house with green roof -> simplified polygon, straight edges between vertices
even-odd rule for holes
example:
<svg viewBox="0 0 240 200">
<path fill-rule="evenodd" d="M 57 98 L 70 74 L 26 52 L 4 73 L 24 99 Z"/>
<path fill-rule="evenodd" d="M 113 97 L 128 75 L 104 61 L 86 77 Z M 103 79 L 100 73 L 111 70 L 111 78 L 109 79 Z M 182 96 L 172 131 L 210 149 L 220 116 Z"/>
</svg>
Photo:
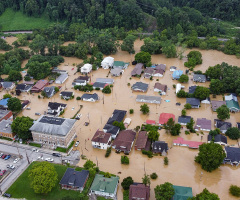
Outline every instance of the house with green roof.
<svg viewBox="0 0 240 200">
<path fill-rule="evenodd" d="M 239 104 L 237 101 L 233 100 L 228 100 L 230 101 L 226 101 L 226 104 L 230 111 L 233 112 L 239 112 L 240 109 Z"/>
<path fill-rule="evenodd" d="M 114 68 L 126 69 L 129 65 L 129 63 L 126 63 L 122 61 L 114 61 L 113 67 L 111 68 L 116 69 Z"/>
<path fill-rule="evenodd" d="M 95 195 L 110 198 L 116 198 L 117 196 L 117 189 L 119 181 L 119 177 L 115 177 L 107 178 L 103 176 L 105 175 L 97 174 L 94 179 L 94 180 L 90 189 L 90 195 Z"/>
<path fill-rule="evenodd" d="M 173 185 L 174 191 L 175 193 L 173 197 L 172 196 L 172 200 L 187 200 L 189 198 L 193 197 L 192 190 L 192 188 L 190 187 L 179 186 Z"/>
</svg>

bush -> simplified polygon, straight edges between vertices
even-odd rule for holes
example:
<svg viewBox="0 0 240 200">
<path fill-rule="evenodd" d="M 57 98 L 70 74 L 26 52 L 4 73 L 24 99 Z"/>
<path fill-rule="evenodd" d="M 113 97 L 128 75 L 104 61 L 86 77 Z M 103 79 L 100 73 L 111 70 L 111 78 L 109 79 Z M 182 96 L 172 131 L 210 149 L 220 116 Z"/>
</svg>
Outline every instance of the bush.
<svg viewBox="0 0 240 200">
<path fill-rule="evenodd" d="M 129 112 L 131 114 L 133 114 L 134 113 L 134 109 L 130 109 Z"/>
<path fill-rule="evenodd" d="M 124 178 L 121 184 L 121 186 L 122 186 L 124 190 L 129 190 L 130 184 L 131 186 L 134 182 L 131 176 L 127 176 L 129 177 Z"/>
<path fill-rule="evenodd" d="M 129 83 L 126 85 L 130 86 L 130 83 Z"/>
<path fill-rule="evenodd" d="M 107 148 L 107 150 L 105 154 L 105 157 L 109 157 L 111 153 L 111 147 Z"/>
<path fill-rule="evenodd" d="M 240 197 L 240 187 L 239 187 L 235 185 L 231 185 L 229 189 L 229 191 L 233 196 Z"/>
<path fill-rule="evenodd" d="M 187 103 L 184 105 L 185 110 L 186 109 L 191 109 L 192 108 L 191 104 Z"/>
<path fill-rule="evenodd" d="M 174 90 L 176 87 L 176 85 L 174 83 L 173 86 Z"/>
<path fill-rule="evenodd" d="M 158 178 L 158 176 L 155 172 L 150 175 L 151 179 L 155 179 L 154 180 Z"/>
<path fill-rule="evenodd" d="M 111 93 L 111 89 L 110 86 L 106 86 L 102 91 L 102 93 L 110 94 Z"/>
<path fill-rule="evenodd" d="M 169 162 L 168 157 L 164 157 L 164 165 L 168 165 Z"/>
<path fill-rule="evenodd" d="M 126 156 L 121 156 L 121 164 L 123 164 L 128 165 L 129 163 L 129 158 Z"/>
<path fill-rule="evenodd" d="M 81 97 L 77 96 L 79 97 L 76 97 L 76 100 L 81 100 Z"/>
<path fill-rule="evenodd" d="M 188 135 L 191 133 L 189 131 L 185 131 L 185 134 Z"/>
<path fill-rule="evenodd" d="M 142 154 L 146 155 L 150 158 L 154 157 L 153 156 L 153 153 L 150 151 L 142 150 Z"/>
<path fill-rule="evenodd" d="M 95 90 L 99 91 L 100 89 L 98 86 Z"/>
</svg>

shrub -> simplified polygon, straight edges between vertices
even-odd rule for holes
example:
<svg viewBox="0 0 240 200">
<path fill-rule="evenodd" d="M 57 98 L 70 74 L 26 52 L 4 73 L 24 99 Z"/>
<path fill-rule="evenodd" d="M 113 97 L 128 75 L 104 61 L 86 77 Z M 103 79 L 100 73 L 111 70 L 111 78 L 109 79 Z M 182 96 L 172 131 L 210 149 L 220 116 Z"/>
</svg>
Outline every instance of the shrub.
<svg viewBox="0 0 240 200">
<path fill-rule="evenodd" d="M 229 191 L 233 196 L 240 197 L 240 187 L 239 187 L 235 185 L 231 185 L 229 189 Z"/>
<path fill-rule="evenodd" d="M 142 150 L 142 154 L 146 155 L 150 158 L 154 157 L 153 156 L 153 153 L 150 151 Z"/>
<path fill-rule="evenodd" d="M 121 156 L 121 164 L 123 164 L 128 165 L 129 163 L 129 158 L 126 156 Z"/>
<path fill-rule="evenodd" d="M 176 88 L 176 86 L 177 85 L 173 84 L 173 88 Z"/>
<path fill-rule="evenodd" d="M 155 172 L 150 175 L 151 179 L 155 179 L 154 180 L 158 178 L 158 176 Z"/>
<path fill-rule="evenodd" d="M 81 100 L 81 97 L 77 96 L 79 97 L 76 97 L 76 100 Z"/>
<path fill-rule="evenodd" d="M 185 134 L 188 135 L 191 133 L 189 131 L 185 131 Z"/>
<path fill-rule="evenodd" d="M 129 112 L 131 114 L 133 114 L 134 113 L 134 109 L 130 109 Z"/>
<path fill-rule="evenodd" d="M 164 157 L 164 165 L 168 165 L 169 162 L 168 157 Z"/>
<path fill-rule="evenodd" d="M 153 80 L 153 77 L 151 75 L 150 80 Z"/>
<path fill-rule="evenodd" d="M 185 110 L 186 109 L 191 109 L 192 108 L 191 104 L 187 103 L 184 105 Z"/>
<path fill-rule="evenodd" d="M 126 85 L 130 86 L 130 83 L 129 83 Z"/>
<path fill-rule="evenodd" d="M 102 93 L 110 94 L 111 93 L 111 89 L 110 86 L 106 86 L 102 91 Z"/>
<path fill-rule="evenodd" d="M 98 90 L 99 92 L 100 88 L 98 87 L 94 90 Z"/>
<path fill-rule="evenodd" d="M 111 153 L 111 147 L 107 148 L 107 150 L 105 154 L 105 157 L 109 157 Z"/>
</svg>

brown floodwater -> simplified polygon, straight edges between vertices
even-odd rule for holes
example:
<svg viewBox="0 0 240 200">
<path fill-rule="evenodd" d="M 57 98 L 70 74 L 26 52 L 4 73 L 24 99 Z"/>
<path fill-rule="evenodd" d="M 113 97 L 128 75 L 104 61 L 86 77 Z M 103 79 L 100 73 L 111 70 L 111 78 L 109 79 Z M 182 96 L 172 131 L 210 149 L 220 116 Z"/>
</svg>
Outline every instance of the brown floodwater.
<svg viewBox="0 0 240 200">
<path fill-rule="evenodd" d="M 126 52 L 118 51 L 115 55 L 111 55 L 117 61 L 131 62 L 129 66 L 121 77 L 113 77 L 114 81 L 114 85 L 112 93 L 103 95 L 102 91 L 95 91 L 100 97 L 100 101 L 95 103 L 79 101 L 75 99 L 67 101 L 61 99 L 59 93 L 48 99 L 38 99 L 38 94 L 21 94 L 20 99 L 31 101 L 31 110 L 25 110 L 19 115 L 28 116 L 37 119 L 36 112 L 43 114 L 47 109 L 48 102 L 53 101 L 61 103 L 68 103 L 63 117 L 69 118 L 73 117 L 80 105 L 84 105 L 81 111 L 82 116 L 80 120 L 76 122 L 77 138 L 80 142 L 78 150 L 88 158 L 97 163 L 101 170 L 120 175 L 120 183 L 126 176 L 132 176 L 135 182 L 140 182 L 145 172 L 149 174 L 156 172 L 159 179 L 151 181 L 151 200 L 155 199 L 154 194 L 154 189 L 156 185 L 161 184 L 167 181 L 176 185 L 192 187 L 194 195 L 201 192 L 204 188 L 208 188 L 209 191 L 217 193 L 221 199 L 237 199 L 229 195 L 228 189 L 231 184 L 240 184 L 239 178 L 240 168 L 232 167 L 228 165 L 223 165 L 218 169 L 211 173 L 205 172 L 199 165 L 194 162 L 194 158 L 197 154 L 199 150 L 191 150 L 185 147 L 180 147 L 172 146 L 172 140 L 178 138 L 166 134 L 164 130 L 160 130 L 160 140 L 168 142 L 170 149 L 168 153 L 169 163 L 168 167 L 163 165 L 163 157 L 157 156 L 150 159 L 143 155 L 138 151 L 133 149 L 129 156 L 130 162 L 129 166 L 121 165 L 120 160 L 121 155 L 112 152 L 109 158 L 104 158 L 105 150 L 93 149 L 91 145 L 91 139 L 97 129 L 101 130 L 111 115 L 114 109 L 123 109 L 125 110 L 134 109 L 134 114 L 126 114 L 133 120 L 128 128 L 132 129 L 149 119 L 158 121 L 160 113 L 167 112 L 175 114 L 177 120 L 180 115 L 186 100 L 177 98 L 175 94 L 175 89 L 171 86 L 179 82 L 171 80 L 171 74 L 168 68 L 173 65 L 185 71 L 184 63 L 187 59 L 180 60 L 176 58 L 167 59 L 164 55 L 152 55 L 152 63 L 157 64 L 167 64 L 167 69 L 164 77 L 158 79 L 160 83 L 168 85 L 167 95 L 162 96 L 162 101 L 160 105 L 148 104 L 150 108 L 150 112 L 147 116 L 140 113 L 140 104 L 135 101 L 137 95 L 142 93 L 131 91 L 131 87 L 126 84 L 128 83 L 133 84 L 138 81 L 141 81 L 149 84 L 149 88 L 146 95 L 159 95 L 152 90 L 157 79 L 152 80 L 141 78 L 132 78 L 130 81 L 130 74 L 134 66 L 130 65 L 134 59 L 134 55 L 131 55 Z M 200 50 L 203 56 L 203 64 L 196 67 L 195 69 L 205 71 L 208 67 L 219 63 L 226 62 L 232 65 L 236 65 L 240 67 L 240 60 L 233 56 L 226 55 L 221 52 L 210 50 Z M 78 73 L 74 74 L 77 70 L 75 66 L 83 61 L 77 58 L 69 58 L 65 57 L 65 62 L 58 68 L 67 70 L 70 76 L 62 86 L 62 90 L 74 91 L 75 97 L 80 96 L 84 93 L 71 89 L 71 84 L 73 80 L 81 74 Z M 202 104 L 200 109 L 192 109 L 187 111 L 187 115 L 192 116 L 195 120 L 200 117 L 205 117 L 212 120 L 212 128 L 214 128 L 213 121 L 216 117 L 216 113 L 213 113 L 210 105 Z M 90 74 L 93 83 L 98 78 L 106 78 L 110 70 L 99 69 Z M 201 134 L 197 134 L 185 135 L 183 129 L 180 136 L 188 140 L 201 141 Z M 235 127 L 236 122 L 240 122 L 240 113 L 232 114 L 230 120 Z M 143 41 L 137 40 L 135 44 L 136 53 L 139 52 Z M 122 189 L 119 184 L 118 195 L 118 200 L 123 199 Z M 191 79 L 188 84 L 184 84 L 186 92 L 189 86 L 195 85 Z M 231 145 L 237 146 L 237 142 L 232 140 L 228 140 Z M 204 133 L 202 141 L 207 142 L 207 133 Z M 209 83 L 200 83 L 196 85 L 208 86 Z M 81 167 L 86 161 L 82 160 L 78 163 Z M 176 102 L 180 102 L 182 106 L 175 106 Z M 84 122 L 90 122 L 89 126 L 84 126 Z M 223 96 L 217 96 L 216 99 L 221 100 Z M 22 67 L 28 62 L 25 60 Z M 190 50 L 185 51 L 185 56 Z M 2 91 L 1 95 L 6 93 Z M 167 103 L 165 100 L 171 100 Z M 110 74 L 108 78 L 112 78 Z"/>
</svg>

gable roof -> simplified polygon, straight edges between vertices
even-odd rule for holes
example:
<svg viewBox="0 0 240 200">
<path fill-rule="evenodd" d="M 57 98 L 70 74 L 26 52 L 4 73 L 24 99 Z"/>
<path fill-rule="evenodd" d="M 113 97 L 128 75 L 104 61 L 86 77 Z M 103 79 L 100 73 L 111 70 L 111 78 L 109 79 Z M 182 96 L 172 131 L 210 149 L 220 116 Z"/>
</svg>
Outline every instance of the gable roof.
<svg viewBox="0 0 240 200">
<path fill-rule="evenodd" d="M 73 92 L 69 91 L 63 91 L 59 94 L 62 96 L 67 97 L 71 97 L 73 94 Z"/>
<path fill-rule="evenodd" d="M 180 77 L 183 73 L 183 71 L 181 70 L 177 70 L 173 72 L 172 76 L 175 80 L 176 78 L 179 79 Z"/>
<path fill-rule="evenodd" d="M 51 110 L 56 110 L 60 107 L 64 107 L 64 109 L 67 105 L 68 104 L 64 104 L 55 102 L 50 102 L 49 101 L 48 106 Z"/>
<path fill-rule="evenodd" d="M 163 141 L 156 141 L 152 143 L 152 151 L 155 153 L 163 153 L 164 151 L 167 152 L 168 150 L 168 144 Z"/>
<path fill-rule="evenodd" d="M 135 183 L 131 185 L 130 184 L 129 193 L 129 199 L 132 200 L 138 199 L 145 200 L 149 200 L 150 194 L 150 186 L 145 186 L 144 184 L 140 183 Z"/>
<path fill-rule="evenodd" d="M 145 74 L 153 74 L 155 70 L 153 68 L 149 67 L 147 67 L 144 71 Z"/>
<path fill-rule="evenodd" d="M 97 130 L 93 137 L 91 141 L 94 142 L 102 143 L 106 144 L 109 140 L 111 137 L 111 133 L 106 133 L 102 131 Z"/>
<path fill-rule="evenodd" d="M 1 99 L 0 102 L 0 106 L 2 106 L 6 107 L 8 102 L 10 98 L 4 98 L 6 99 Z"/>
<path fill-rule="evenodd" d="M 148 135 L 146 131 L 140 131 L 138 134 L 138 136 L 136 140 L 135 147 L 138 149 L 142 149 L 146 147 L 146 144 L 148 139 Z"/>
<path fill-rule="evenodd" d="M 200 106 L 200 100 L 196 98 L 186 98 L 186 103 L 192 104 L 190 105 L 192 106 Z"/>
<path fill-rule="evenodd" d="M 225 95 L 225 101 L 231 101 L 229 100 L 239 101 L 237 99 L 237 95 L 234 93 L 233 93 L 229 95 Z"/>
<path fill-rule="evenodd" d="M 164 64 L 159 64 L 157 65 L 156 65 L 155 69 L 158 70 L 163 70 L 165 73 L 166 69 L 166 65 Z"/>
<path fill-rule="evenodd" d="M 220 101 L 212 100 L 211 103 L 213 112 L 214 111 L 218 110 L 216 109 L 218 108 L 222 106 L 222 105 L 226 105 L 226 102 L 224 101 Z"/>
<path fill-rule="evenodd" d="M 13 84 L 14 86 L 14 83 L 13 82 L 9 82 L 5 81 L 7 82 L 2 82 L 2 87 L 6 89 L 12 87 Z"/>
<path fill-rule="evenodd" d="M 232 127 L 232 124 L 229 122 L 222 121 L 217 119 L 214 119 L 215 125 L 216 123 L 216 128 L 218 128 L 222 131 L 225 131 Z"/>
<path fill-rule="evenodd" d="M 98 88 L 103 88 L 108 85 L 108 84 L 101 82 L 95 82 L 93 85 L 93 87 Z"/>
<path fill-rule="evenodd" d="M 159 124 L 166 124 L 169 119 L 172 118 L 173 118 L 173 121 L 175 121 L 175 115 L 170 113 L 161 113 L 159 119 Z"/>
<path fill-rule="evenodd" d="M 178 123 L 189 123 L 191 120 L 191 116 L 179 116 L 178 119 Z"/>
<path fill-rule="evenodd" d="M 119 75 L 124 71 L 120 68 L 114 68 L 110 70 L 110 73 L 113 75 Z"/>
<path fill-rule="evenodd" d="M 225 149 L 226 153 L 226 157 L 225 160 L 230 160 L 231 162 L 235 162 L 239 163 L 240 161 L 240 148 L 228 147 L 226 145 Z"/>
<path fill-rule="evenodd" d="M 162 74 L 163 75 L 165 71 L 162 69 L 156 69 L 154 72 L 154 74 Z"/>
<path fill-rule="evenodd" d="M 196 126 L 198 126 L 202 129 L 211 130 L 211 120 L 209 120 L 205 118 L 197 118 Z"/>
<path fill-rule="evenodd" d="M 135 132 L 131 130 L 122 130 L 124 131 L 120 131 L 116 138 L 113 142 L 113 146 L 115 146 L 115 149 L 125 151 L 130 152 L 132 145 L 133 141 L 134 141 L 136 136 L 136 132 Z"/>
<path fill-rule="evenodd" d="M 84 99 L 89 99 L 93 98 L 95 100 L 99 100 L 99 96 L 95 93 L 91 94 L 86 93 L 82 95 L 81 99 L 86 98 Z"/>
<path fill-rule="evenodd" d="M 97 78 L 96 81 L 97 82 L 108 84 L 113 84 L 114 82 L 114 80 L 110 78 Z"/>
<path fill-rule="evenodd" d="M 140 75 L 141 75 L 143 68 L 143 64 L 141 63 L 137 63 L 137 64 L 133 70 L 132 69 L 131 76 Z"/>
<path fill-rule="evenodd" d="M 238 111 L 240 109 L 239 104 L 237 101 L 233 100 L 228 100 L 230 101 L 226 101 L 226 104 L 229 109 L 232 110 Z"/>
<path fill-rule="evenodd" d="M 227 137 L 223 135 L 219 134 L 218 134 L 214 136 L 214 142 L 221 142 L 227 144 Z M 212 135 L 209 134 L 208 137 L 208 141 L 212 141 Z"/>
<path fill-rule="evenodd" d="M 39 80 L 32 88 L 32 90 L 42 90 L 48 83 L 48 81 L 46 80 Z"/>
<path fill-rule="evenodd" d="M 142 102 L 151 103 L 160 104 L 161 102 L 161 97 L 159 96 L 153 96 L 141 95 L 137 95 L 136 101 L 138 102 Z"/>
<path fill-rule="evenodd" d="M 167 91 L 167 85 L 166 85 L 156 82 L 154 86 L 154 90 L 155 88 L 165 92 Z"/>
<path fill-rule="evenodd" d="M 113 112 L 112 116 L 108 119 L 107 124 L 111 124 L 115 121 L 121 122 L 121 120 L 122 122 L 124 118 L 127 112 L 128 111 L 123 110 L 119 110 L 115 109 Z"/>
<path fill-rule="evenodd" d="M 71 168 L 67 168 L 67 169 L 61 180 L 59 184 L 64 185 L 66 185 L 76 187 L 80 187 L 80 188 L 84 187 L 85 183 L 88 178 L 89 174 L 89 171 L 85 170 L 79 171 L 75 171 L 75 169 Z"/>
<path fill-rule="evenodd" d="M 16 85 L 16 90 L 27 90 L 31 88 L 32 86 L 33 85 L 26 84 L 22 83 L 24 84 L 20 84 Z"/>
<path fill-rule="evenodd" d="M 174 200 L 187 200 L 189 198 L 193 197 L 192 188 L 190 187 L 179 186 L 173 185 L 173 186 L 175 193 L 173 197 L 171 198 Z"/>
<path fill-rule="evenodd" d="M 189 88 L 189 92 L 187 93 L 192 94 L 195 92 L 195 91 L 197 87 L 198 86 L 190 86 Z"/>
<path fill-rule="evenodd" d="M 140 91 L 138 90 L 146 92 L 148 89 L 148 84 L 141 82 L 135 82 L 137 83 L 133 84 L 131 88 L 133 89 L 131 90 Z"/>
<path fill-rule="evenodd" d="M 84 80 L 88 81 L 90 78 L 89 76 L 80 76 L 76 79 L 74 80 Z"/>
<path fill-rule="evenodd" d="M 107 133 L 111 133 L 113 135 L 117 135 L 118 131 L 119 133 L 120 128 L 112 125 L 113 124 L 105 124 L 104 129 L 103 127 L 104 132 L 106 130 Z"/>
<path fill-rule="evenodd" d="M 156 121 L 154 120 L 146 120 L 146 124 L 148 124 L 155 125 L 156 123 Z"/>
<path fill-rule="evenodd" d="M 96 174 L 96 175 L 90 189 L 92 191 L 97 191 L 111 194 L 115 194 L 114 193 L 119 181 L 119 177 L 116 177 L 112 176 L 111 178 L 107 178 L 100 174 Z"/>
<path fill-rule="evenodd" d="M 59 81 L 62 82 L 63 82 L 68 78 L 68 74 L 67 73 L 63 73 L 65 74 L 62 74 L 58 77 L 57 78 L 55 81 L 55 83 Z"/>
<path fill-rule="evenodd" d="M 199 146 L 203 144 L 203 142 L 191 141 L 185 140 L 181 137 L 176 138 L 178 139 L 173 140 L 173 143 L 179 145 L 185 145 L 189 147 L 190 148 L 195 148 L 193 149 L 199 148 Z"/>
<path fill-rule="evenodd" d="M 50 86 L 52 87 L 46 87 L 42 90 L 46 93 L 47 97 L 51 97 L 55 92 L 55 86 Z"/>
<path fill-rule="evenodd" d="M 199 82 L 197 81 L 202 82 L 206 82 L 206 76 L 202 74 L 195 74 L 193 75 L 193 79 L 195 82 Z"/>
<path fill-rule="evenodd" d="M 5 119 L 1 121 L 0 122 L 0 132 L 2 133 L 6 133 L 11 134 L 12 132 L 11 126 L 12 122 L 12 121 L 8 119 L 9 120 L 5 120 Z"/>
</svg>

